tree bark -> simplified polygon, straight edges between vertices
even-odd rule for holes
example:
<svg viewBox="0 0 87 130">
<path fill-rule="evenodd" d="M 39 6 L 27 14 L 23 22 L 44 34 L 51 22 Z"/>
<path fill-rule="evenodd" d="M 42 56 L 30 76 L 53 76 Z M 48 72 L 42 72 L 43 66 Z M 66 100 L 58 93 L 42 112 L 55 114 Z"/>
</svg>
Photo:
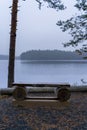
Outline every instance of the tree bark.
<svg viewBox="0 0 87 130">
<path fill-rule="evenodd" d="M 18 9 L 17 11 L 18 5 L 18 0 L 13 0 L 12 9 L 11 24 L 10 40 L 9 54 L 9 58 L 8 73 L 8 87 L 12 87 L 12 83 L 14 82 L 14 68 L 15 64 L 14 66 L 15 60 L 15 53 L 16 39 L 16 35 L 17 21 L 17 13 Z"/>
</svg>

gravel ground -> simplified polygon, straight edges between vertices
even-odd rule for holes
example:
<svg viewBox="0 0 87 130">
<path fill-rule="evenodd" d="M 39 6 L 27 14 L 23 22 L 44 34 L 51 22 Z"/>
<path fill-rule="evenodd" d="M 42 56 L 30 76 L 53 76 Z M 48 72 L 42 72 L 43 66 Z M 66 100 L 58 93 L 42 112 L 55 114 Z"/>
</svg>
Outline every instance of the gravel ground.
<svg viewBox="0 0 87 130">
<path fill-rule="evenodd" d="M 7 97 L 3 98 L 0 99 L 0 130 L 87 130 L 87 93 L 73 93 L 71 96 L 70 100 L 68 101 L 69 105 L 61 108 L 57 108 L 53 106 L 49 107 L 44 106 L 38 107 L 39 106 L 30 108 L 22 107 L 18 107 L 13 105 L 12 101 L 12 97 L 8 98 Z"/>
</svg>

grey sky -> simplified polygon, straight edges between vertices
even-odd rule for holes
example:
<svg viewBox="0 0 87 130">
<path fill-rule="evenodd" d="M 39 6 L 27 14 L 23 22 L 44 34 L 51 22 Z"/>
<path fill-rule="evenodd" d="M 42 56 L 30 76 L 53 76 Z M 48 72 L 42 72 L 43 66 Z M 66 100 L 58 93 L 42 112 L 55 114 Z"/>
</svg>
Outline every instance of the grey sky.
<svg viewBox="0 0 87 130">
<path fill-rule="evenodd" d="M 75 1 L 76 0 L 63 0 L 68 7 L 68 9 L 64 11 L 61 11 L 57 12 L 56 10 L 48 8 L 47 9 L 45 4 L 45 6 L 42 6 L 41 10 L 38 9 L 38 5 L 36 1 L 34 0 L 26 0 L 25 2 L 21 0 L 19 0 L 19 6 L 22 6 L 19 8 L 18 17 L 17 35 L 16 46 L 16 55 L 20 55 L 21 53 L 21 52 L 33 49 L 60 49 L 64 50 L 65 48 L 63 48 L 62 42 L 67 41 L 69 40 L 70 36 L 66 33 L 62 33 L 62 32 L 56 24 L 57 21 L 61 19 L 64 20 L 75 14 L 77 11 L 74 7 L 73 9 L 73 5 Z M 9 36 L 10 28 L 10 18 L 11 20 L 10 11 L 9 6 L 11 6 L 12 2 L 12 0 L 4 0 L 0 1 L 0 32 L 1 40 L 0 54 L 8 54 L 9 48 L 9 40 L 10 34 Z M 68 50 L 73 49 L 71 48 L 70 47 L 65 49 Z"/>
</svg>

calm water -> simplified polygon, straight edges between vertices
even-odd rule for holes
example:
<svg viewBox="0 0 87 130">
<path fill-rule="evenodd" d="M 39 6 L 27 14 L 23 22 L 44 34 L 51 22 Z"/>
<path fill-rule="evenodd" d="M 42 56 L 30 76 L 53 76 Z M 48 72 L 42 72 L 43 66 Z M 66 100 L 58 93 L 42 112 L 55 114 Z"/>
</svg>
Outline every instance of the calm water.
<svg viewBox="0 0 87 130">
<path fill-rule="evenodd" d="M 16 61 L 15 64 L 15 82 L 22 82 L 26 83 L 33 82 L 47 82 L 58 83 L 63 82 L 61 83 L 67 82 L 71 84 L 84 84 L 81 81 L 81 79 L 85 79 L 83 80 L 87 81 L 87 61 L 83 62 L 79 61 L 79 62 L 72 61 L 74 62 L 63 62 L 65 61 L 57 62 L 58 61 L 54 62 L 50 61 L 51 62 L 26 62 Z M 4 88 L 7 87 L 8 65 L 8 61 L 6 60 L 0 60 L 0 88 Z"/>
</svg>

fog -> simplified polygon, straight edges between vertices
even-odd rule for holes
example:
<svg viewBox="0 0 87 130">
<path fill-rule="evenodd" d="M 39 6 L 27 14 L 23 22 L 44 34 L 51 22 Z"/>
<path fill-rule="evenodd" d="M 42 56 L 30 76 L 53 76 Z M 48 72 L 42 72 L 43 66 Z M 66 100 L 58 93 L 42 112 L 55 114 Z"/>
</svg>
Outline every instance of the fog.
<svg viewBox="0 0 87 130">
<path fill-rule="evenodd" d="M 35 49 L 39 49 L 43 50 L 45 49 L 49 49 L 54 50 L 52 49 L 65 50 L 73 50 L 73 48 L 69 47 L 68 48 L 64 48 L 62 43 L 65 42 L 66 42 L 72 37 L 67 33 L 63 33 L 57 25 L 56 26 L 57 21 L 61 19 L 64 20 L 77 13 L 77 10 L 73 6 L 75 2 L 75 0 L 63 0 L 65 4 L 68 8 L 66 10 L 62 11 L 57 11 L 54 9 L 47 8 L 47 4 L 44 4 L 39 11 L 38 4 L 35 0 L 29 0 L 25 1 L 19 0 L 19 9 L 20 11 L 18 13 L 17 35 L 16 44 L 16 55 L 20 55 L 23 52 L 29 50 Z M 4 1 L 0 1 L 0 6 L 1 4 L 0 11 L 0 18 L 1 16 L 0 23 L 0 29 L 1 41 L 0 54 L 8 54 L 9 50 L 9 42 L 10 36 L 9 31 L 10 33 L 11 13 L 11 9 L 8 7 L 12 5 L 12 0 L 2 0 Z"/>
</svg>

